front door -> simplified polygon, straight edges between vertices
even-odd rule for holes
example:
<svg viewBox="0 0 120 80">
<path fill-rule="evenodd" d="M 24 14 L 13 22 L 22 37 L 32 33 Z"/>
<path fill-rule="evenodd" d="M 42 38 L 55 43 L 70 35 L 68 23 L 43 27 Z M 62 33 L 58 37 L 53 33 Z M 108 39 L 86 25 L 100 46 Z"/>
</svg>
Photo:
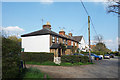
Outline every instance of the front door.
<svg viewBox="0 0 120 80">
<path fill-rule="evenodd" d="M 58 57 L 61 57 L 61 48 L 59 48 L 58 51 Z"/>
</svg>

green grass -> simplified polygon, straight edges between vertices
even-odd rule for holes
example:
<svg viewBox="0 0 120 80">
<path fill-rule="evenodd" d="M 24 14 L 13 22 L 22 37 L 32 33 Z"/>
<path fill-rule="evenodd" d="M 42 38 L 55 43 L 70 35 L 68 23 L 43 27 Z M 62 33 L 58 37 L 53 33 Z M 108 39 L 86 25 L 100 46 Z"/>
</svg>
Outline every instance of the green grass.
<svg viewBox="0 0 120 80">
<path fill-rule="evenodd" d="M 20 78 L 24 79 L 23 80 L 27 78 L 44 78 L 45 74 L 46 76 L 46 78 L 50 78 L 47 74 L 43 73 L 38 69 L 36 68 L 31 68 L 33 67 L 24 69 L 22 73 L 21 74 Z"/>
<path fill-rule="evenodd" d="M 26 62 L 26 64 L 41 65 L 45 65 L 58 66 L 71 66 L 82 65 L 95 64 L 93 63 L 88 63 L 90 62 L 84 63 L 80 63 L 82 62 L 76 63 L 72 63 L 74 64 L 67 62 L 63 62 L 59 65 L 54 63 L 55 62 L 53 62 L 48 61 L 43 63 L 37 62 Z"/>
</svg>

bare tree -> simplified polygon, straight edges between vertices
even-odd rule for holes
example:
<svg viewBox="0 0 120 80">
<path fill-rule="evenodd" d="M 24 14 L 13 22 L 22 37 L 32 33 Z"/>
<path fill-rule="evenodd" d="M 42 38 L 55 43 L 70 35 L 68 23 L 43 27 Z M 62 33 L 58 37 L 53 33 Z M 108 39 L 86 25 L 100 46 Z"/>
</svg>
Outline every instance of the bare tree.
<svg viewBox="0 0 120 80">
<path fill-rule="evenodd" d="M 110 13 L 112 12 L 118 14 L 118 31 L 119 29 L 120 30 L 120 0 L 108 0 L 108 3 L 107 12 Z M 118 41 L 118 51 L 120 51 L 120 43 Z M 118 32 L 118 36 L 120 40 L 120 31 Z"/>
<path fill-rule="evenodd" d="M 108 4 L 107 11 L 109 14 L 111 12 L 115 13 L 120 14 L 120 0 L 108 0 Z"/>
<path fill-rule="evenodd" d="M 103 43 L 103 36 L 99 34 L 100 35 L 94 36 L 95 43 Z"/>
</svg>

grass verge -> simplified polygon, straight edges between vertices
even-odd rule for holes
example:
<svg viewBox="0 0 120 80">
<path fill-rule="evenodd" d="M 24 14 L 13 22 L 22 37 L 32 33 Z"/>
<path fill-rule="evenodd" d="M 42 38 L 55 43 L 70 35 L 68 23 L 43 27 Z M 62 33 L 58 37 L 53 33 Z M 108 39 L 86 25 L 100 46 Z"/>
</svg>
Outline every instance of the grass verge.
<svg viewBox="0 0 120 80">
<path fill-rule="evenodd" d="M 23 71 L 20 75 L 20 79 L 21 77 L 22 79 L 23 80 L 27 78 L 34 78 L 32 79 L 36 78 L 40 78 L 43 79 L 44 78 L 48 78 L 46 79 L 50 78 L 48 75 L 42 72 L 38 69 L 36 68 L 31 68 L 33 67 L 29 68 L 23 69 Z"/>
<path fill-rule="evenodd" d="M 46 61 L 48 62 L 39 63 L 41 62 L 26 62 L 26 64 L 41 65 L 45 65 L 58 66 L 71 66 L 82 65 L 95 64 L 93 63 L 88 63 L 90 62 L 84 63 L 80 63 L 82 62 L 77 63 L 73 63 L 73 64 L 68 62 L 64 62 L 59 65 L 54 63 L 55 62 Z"/>
</svg>

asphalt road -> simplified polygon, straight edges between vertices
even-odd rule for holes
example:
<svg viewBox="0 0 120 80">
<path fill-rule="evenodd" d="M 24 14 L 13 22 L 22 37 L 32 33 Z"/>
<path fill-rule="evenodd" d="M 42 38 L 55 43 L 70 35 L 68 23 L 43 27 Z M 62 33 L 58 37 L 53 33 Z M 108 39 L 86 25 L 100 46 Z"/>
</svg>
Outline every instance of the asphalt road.
<svg viewBox="0 0 120 80">
<path fill-rule="evenodd" d="M 98 61 L 94 61 L 95 64 L 86 65 L 74 66 L 68 66 L 70 67 L 62 66 L 50 66 L 34 65 L 27 65 L 27 67 L 37 67 L 37 68 L 51 76 L 53 78 L 118 78 L 118 57 L 114 57 L 116 58 L 106 59 L 100 60 Z"/>
</svg>

